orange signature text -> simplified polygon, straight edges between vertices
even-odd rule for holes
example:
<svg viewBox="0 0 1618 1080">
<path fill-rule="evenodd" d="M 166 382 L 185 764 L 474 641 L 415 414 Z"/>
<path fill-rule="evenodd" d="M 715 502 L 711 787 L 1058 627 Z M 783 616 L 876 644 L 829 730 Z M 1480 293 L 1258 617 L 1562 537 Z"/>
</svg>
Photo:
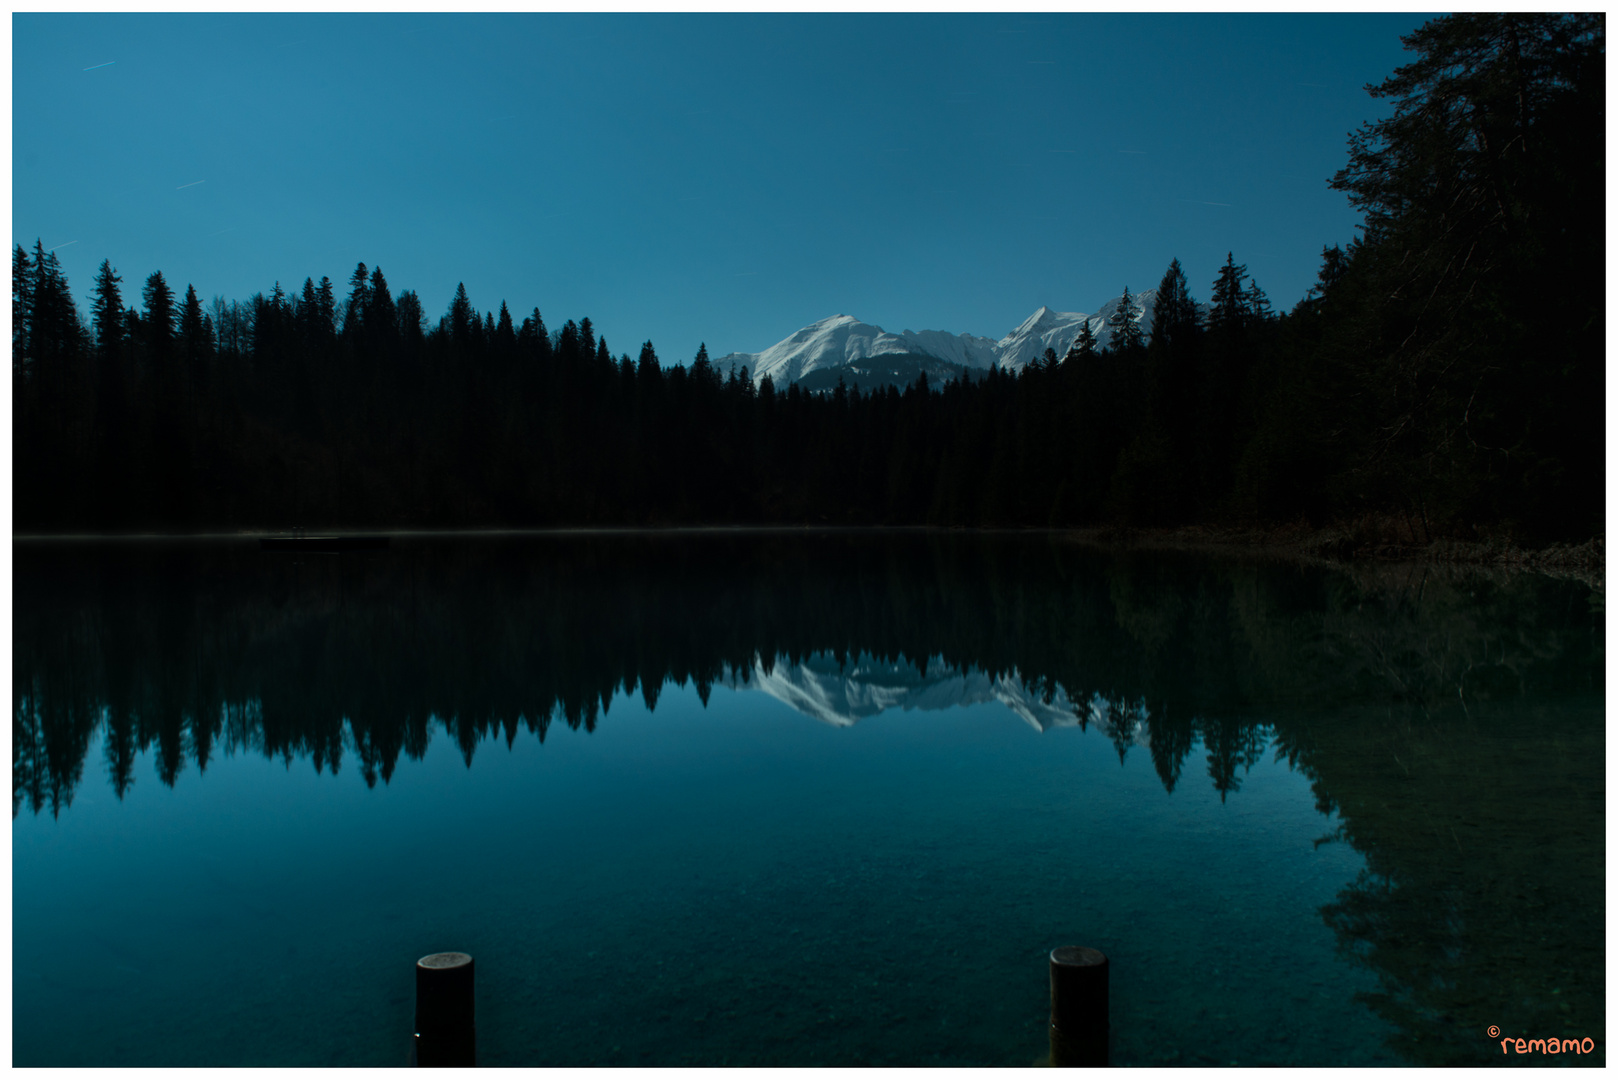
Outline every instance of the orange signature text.
<svg viewBox="0 0 1618 1080">
<path fill-rule="evenodd" d="M 1535 1053 L 1553 1054 L 1564 1053 L 1588 1053 L 1594 1051 L 1594 1039 L 1587 1037 L 1581 1040 L 1575 1039 L 1540 1039 L 1506 1038 L 1501 1040 L 1502 1054 L 1514 1052 L 1518 1054 Z"/>
</svg>

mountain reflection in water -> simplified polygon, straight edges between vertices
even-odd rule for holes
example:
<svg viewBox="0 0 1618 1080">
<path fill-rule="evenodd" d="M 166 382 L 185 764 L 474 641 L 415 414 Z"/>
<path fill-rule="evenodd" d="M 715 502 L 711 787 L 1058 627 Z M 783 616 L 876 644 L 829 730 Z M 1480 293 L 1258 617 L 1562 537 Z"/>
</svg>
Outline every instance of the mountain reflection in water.
<svg viewBox="0 0 1618 1080">
<path fill-rule="evenodd" d="M 1346 842 L 1366 856 L 1367 872 L 1322 912 L 1344 948 L 1382 976 L 1369 1005 L 1397 1027 L 1397 1054 L 1419 1064 L 1475 1063 L 1488 1025 L 1530 1037 L 1604 1035 L 1604 701 L 1601 593 L 1584 584 L 1524 575 L 1400 566 L 1349 571 L 1161 553 L 1101 552 L 1039 536 L 803 535 L 554 537 L 404 542 L 385 554 L 297 559 L 233 545 L 14 546 L 14 813 L 67 815 L 97 738 L 106 780 L 122 799 L 141 753 L 151 750 L 164 785 L 224 754 L 249 751 L 384 783 L 443 731 L 470 765 L 484 740 L 544 737 L 553 722 L 594 731 L 618 692 L 638 692 L 652 710 L 666 684 L 755 688 L 820 721 L 844 726 L 893 708 L 925 710 L 998 700 L 1038 730 L 1074 725 L 1112 740 L 1120 759 L 1143 752 L 1170 793 L 1202 754 L 1208 783 L 1229 799 L 1268 747 L 1311 780 L 1320 811 L 1339 815 L 1340 827 L 1319 842 Z"/>
</svg>

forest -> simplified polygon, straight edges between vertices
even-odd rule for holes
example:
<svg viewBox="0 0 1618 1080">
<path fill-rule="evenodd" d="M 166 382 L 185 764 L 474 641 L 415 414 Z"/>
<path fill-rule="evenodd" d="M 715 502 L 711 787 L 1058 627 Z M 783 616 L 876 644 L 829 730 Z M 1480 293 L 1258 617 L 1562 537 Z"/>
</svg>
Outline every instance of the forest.
<svg viewBox="0 0 1618 1080">
<path fill-rule="evenodd" d="M 1165 269 L 1151 326 L 1121 320 L 1105 350 L 1083 338 L 1021 371 L 933 385 L 814 392 L 719 376 L 705 353 L 665 367 L 651 342 L 616 356 L 588 317 L 549 329 L 538 308 L 478 312 L 463 286 L 435 323 L 411 289 L 394 294 L 380 266 L 357 265 L 344 286 L 323 277 L 236 301 L 179 291 L 157 270 L 143 280 L 137 309 L 120 273 L 104 260 L 82 313 L 55 256 L 39 244 L 13 250 L 13 525 L 17 533 L 280 530 L 299 525 L 361 529 L 729 524 L 1053 526 L 1391 522 L 1415 545 L 1437 538 L 1586 539 L 1604 528 L 1604 18 L 1603 14 L 1453 14 L 1404 38 L 1415 58 L 1368 92 L 1393 104 L 1392 114 L 1349 135 L 1347 163 L 1330 181 L 1364 217 L 1360 237 L 1323 251 L 1318 283 L 1289 311 L 1276 313 L 1232 252 L 1210 286 L 1206 319 L 1176 258 Z"/>
</svg>

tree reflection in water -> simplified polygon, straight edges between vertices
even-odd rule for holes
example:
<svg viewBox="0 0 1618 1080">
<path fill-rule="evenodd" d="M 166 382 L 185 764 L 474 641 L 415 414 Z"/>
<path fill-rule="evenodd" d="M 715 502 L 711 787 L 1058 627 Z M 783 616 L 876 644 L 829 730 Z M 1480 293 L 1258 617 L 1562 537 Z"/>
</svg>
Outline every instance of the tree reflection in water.
<svg viewBox="0 0 1618 1080">
<path fill-rule="evenodd" d="M 164 785 L 222 753 L 252 752 L 339 772 L 348 758 L 368 785 L 388 782 L 401 758 L 420 759 L 437 727 L 456 741 L 469 767 L 483 740 L 545 734 L 554 721 L 593 731 L 618 693 L 640 693 L 651 710 L 670 681 L 707 699 L 714 684 L 744 685 L 820 658 L 967 674 L 1013 689 L 1035 718 L 1056 716 L 1111 738 L 1121 759 L 1144 746 L 1166 791 L 1188 781 L 1187 763 L 1200 744 L 1211 783 L 1228 800 L 1268 745 L 1311 779 L 1320 810 L 1342 815 L 1335 836 L 1366 855 L 1367 872 L 1321 913 L 1346 949 L 1380 973 L 1384 988 L 1369 1003 L 1399 1028 L 1397 1051 L 1420 1064 L 1474 1062 L 1489 1024 L 1523 1037 L 1604 1037 L 1604 757 L 1601 592 L 1584 584 L 1525 575 L 1408 566 L 1363 570 L 1245 562 L 1184 554 L 1100 551 L 1042 537 L 830 533 L 668 537 L 647 535 L 400 542 L 391 552 L 298 560 L 236 545 L 15 547 L 13 814 L 67 811 L 98 735 L 108 780 L 121 799 L 148 750 Z"/>
</svg>

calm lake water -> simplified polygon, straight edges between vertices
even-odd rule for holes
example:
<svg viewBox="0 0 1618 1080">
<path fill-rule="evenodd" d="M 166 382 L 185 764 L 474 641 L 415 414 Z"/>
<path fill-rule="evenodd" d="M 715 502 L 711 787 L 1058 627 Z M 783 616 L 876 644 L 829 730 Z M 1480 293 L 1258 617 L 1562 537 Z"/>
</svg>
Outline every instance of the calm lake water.
<svg viewBox="0 0 1618 1080">
<path fill-rule="evenodd" d="M 1101 552 L 1046 537 L 836 534 L 403 539 L 387 552 L 293 558 L 238 543 L 14 545 L 13 1052 L 15 1065 L 403 1065 L 410 1051 L 415 958 L 451 949 L 476 956 L 480 1065 L 1028 1065 L 1046 1053 L 1047 953 L 1058 944 L 1092 945 L 1110 956 L 1114 1063 L 1130 1065 L 1605 1064 L 1603 593 L 1584 584 L 1531 575 L 1402 566 L 1343 569 L 1173 553 Z M 1587 1055 L 1503 1056 L 1501 1037 L 1592 1039 Z"/>
</svg>

